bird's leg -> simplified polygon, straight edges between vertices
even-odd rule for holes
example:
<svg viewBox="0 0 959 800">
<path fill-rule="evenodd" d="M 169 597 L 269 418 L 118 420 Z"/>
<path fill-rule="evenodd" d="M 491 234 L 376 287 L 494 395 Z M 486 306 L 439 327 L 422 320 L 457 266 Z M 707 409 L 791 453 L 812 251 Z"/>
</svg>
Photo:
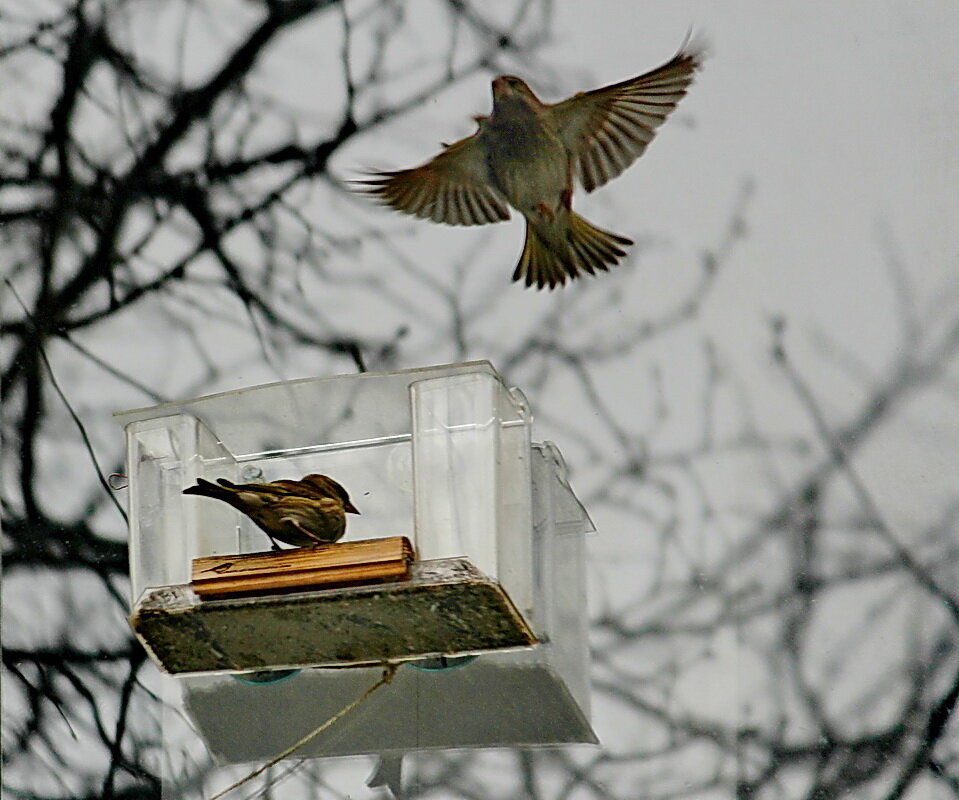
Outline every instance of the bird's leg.
<svg viewBox="0 0 959 800">
<path fill-rule="evenodd" d="M 544 221 L 552 222 L 555 216 L 554 211 L 547 202 L 538 202 L 535 207 L 536 212 L 540 219 Z"/>
</svg>

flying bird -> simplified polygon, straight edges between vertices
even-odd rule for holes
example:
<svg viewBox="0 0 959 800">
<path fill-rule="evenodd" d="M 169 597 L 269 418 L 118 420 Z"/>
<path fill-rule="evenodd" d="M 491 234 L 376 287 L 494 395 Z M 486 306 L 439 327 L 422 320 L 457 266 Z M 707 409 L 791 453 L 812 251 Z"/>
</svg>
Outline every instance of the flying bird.
<svg viewBox="0 0 959 800">
<path fill-rule="evenodd" d="M 376 172 L 359 184 L 383 204 L 417 217 L 451 225 L 480 225 L 509 219 L 509 205 L 526 217 L 526 242 L 512 279 L 539 288 L 560 286 L 586 272 L 606 271 L 623 257 L 631 239 L 599 228 L 571 210 L 574 176 L 588 193 L 616 177 L 641 156 L 659 128 L 685 94 L 703 60 L 703 48 L 687 41 L 670 61 L 645 74 L 551 104 L 542 103 L 522 79 L 507 74 L 492 81 L 493 110 L 488 117 L 476 116 L 477 132 L 448 146 L 431 160 L 411 169 Z"/>
<path fill-rule="evenodd" d="M 225 479 L 218 479 L 217 484 L 198 477 L 196 485 L 183 489 L 183 494 L 206 496 L 223 501 L 250 517 L 270 538 L 273 549 L 280 549 L 276 540 L 299 547 L 307 545 L 317 547 L 338 541 L 345 534 L 347 513 L 359 514 L 342 485 L 328 476 L 312 473 L 300 480 L 280 480 L 264 483 L 235 484 Z"/>
</svg>

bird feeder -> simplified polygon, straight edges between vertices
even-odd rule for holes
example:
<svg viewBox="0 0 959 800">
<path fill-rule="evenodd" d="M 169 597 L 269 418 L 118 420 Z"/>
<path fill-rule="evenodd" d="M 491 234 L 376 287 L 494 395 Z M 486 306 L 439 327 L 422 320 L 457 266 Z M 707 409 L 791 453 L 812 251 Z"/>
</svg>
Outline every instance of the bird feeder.
<svg viewBox="0 0 959 800">
<path fill-rule="evenodd" d="M 566 480 L 562 458 L 553 444 L 531 442 L 531 415 L 521 391 L 509 389 L 487 361 L 410 370 L 285 381 L 117 414 L 126 432 L 130 498 L 131 626 L 151 657 L 178 684 L 186 713 L 218 762 L 240 763 L 271 758 L 348 704 L 379 676 L 385 663 L 402 664 L 390 684 L 295 753 L 297 757 L 400 752 L 421 749 L 596 742 L 589 720 L 585 630 L 584 534 L 593 527 Z M 249 518 L 222 502 L 182 494 L 199 478 L 244 483 L 301 478 L 309 473 L 327 474 L 347 488 L 360 516 L 351 515 L 344 540 L 329 547 L 271 551 L 269 540 Z"/>
</svg>

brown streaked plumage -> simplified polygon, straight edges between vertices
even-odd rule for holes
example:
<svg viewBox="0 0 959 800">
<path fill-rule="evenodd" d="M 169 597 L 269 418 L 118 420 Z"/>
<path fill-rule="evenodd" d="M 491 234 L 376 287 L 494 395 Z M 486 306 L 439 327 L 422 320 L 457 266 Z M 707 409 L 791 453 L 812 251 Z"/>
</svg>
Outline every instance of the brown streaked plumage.
<svg viewBox="0 0 959 800">
<path fill-rule="evenodd" d="M 527 224 L 525 246 L 512 278 L 531 286 L 554 288 L 586 272 L 606 271 L 623 257 L 631 239 L 597 228 L 572 211 L 573 177 L 590 193 L 617 176 L 641 156 L 659 128 L 685 94 L 704 56 L 701 47 L 686 43 L 668 63 L 638 77 L 576 95 L 556 104 L 543 104 L 519 77 L 501 76 L 492 81 L 493 109 L 489 117 L 477 117 L 478 132 L 449 146 L 429 162 L 411 169 L 379 172 L 363 183 L 366 191 L 391 208 L 422 218 L 451 225 L 478 225 L 509 219 L 509 205 L 524 215 Z"/>
<path fill-rule="evenodd" d="M 264 483 L 235 484 L 225 479 L 218 479 L 216 484 L 201 478 L 197 478 L 197 484 L 184 489 L 182 493 L 214 498 L 227 503 L 248 516 L 268 535 L 274 549 L 279 549 L 276 540 L 299 547 L 308 545 L 315 547 L 335 542 L 344 535 L 346 527 L 346 513 L 360 514 L 353 505 L 346 490 L 336 480 L 321 474 L 310 474 L 299 480 L 280 480 Z"/>
</svg>

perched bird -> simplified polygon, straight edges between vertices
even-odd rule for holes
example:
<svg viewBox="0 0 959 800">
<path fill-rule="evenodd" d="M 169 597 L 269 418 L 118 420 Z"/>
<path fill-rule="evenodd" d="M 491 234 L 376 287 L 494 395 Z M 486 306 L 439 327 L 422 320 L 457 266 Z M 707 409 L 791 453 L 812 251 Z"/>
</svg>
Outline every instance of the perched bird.
<svg viewBox="0 0 959 800">
<path fill-rule="evenodd" d="M 225 479 L 218 479 L 216 484 L 199 477 L 196 485 L 183 490 L 184 494 L 199 495 L 224 501 L 251 518 L 269 537 L 274 549 L 280 549 L 276 540 L 296 546 L 319 546 L 337 541 L 344 535 L 346 524 L 346 513 L 360 514 L 353 505 L 346 490 L 336 480 L 321 474 L 311 474 L 298 481 L 280 480 L 265 483 L 235 484 Z"/>
<path fill-rule="evenodd" d="M 686 43 L 670 61 L 643 75 L 599 89 L 577 94 L 557 104 L 543 104 L 520 77 L 505 75 L 492 80 L 493 110 L 489 117 L 475 117 L 479 129 L 473 135 L 449 145 L 432 160 L 412 169 L 379 172 L 359 183 L 379 201 L 407 214 L 451 225 L 477 225 L 509 219 L 509 204 L 526 217 L 526 243 L 512 279 L 551 289 L 584 272 L 606 271 L 623 256 L 630 239 L 595 227 L 571 210 L 574 175 L 589 193 L 623 172 L 645 149 L 685 93 L 703 59 L 702 47 Z"/>
</svg>

